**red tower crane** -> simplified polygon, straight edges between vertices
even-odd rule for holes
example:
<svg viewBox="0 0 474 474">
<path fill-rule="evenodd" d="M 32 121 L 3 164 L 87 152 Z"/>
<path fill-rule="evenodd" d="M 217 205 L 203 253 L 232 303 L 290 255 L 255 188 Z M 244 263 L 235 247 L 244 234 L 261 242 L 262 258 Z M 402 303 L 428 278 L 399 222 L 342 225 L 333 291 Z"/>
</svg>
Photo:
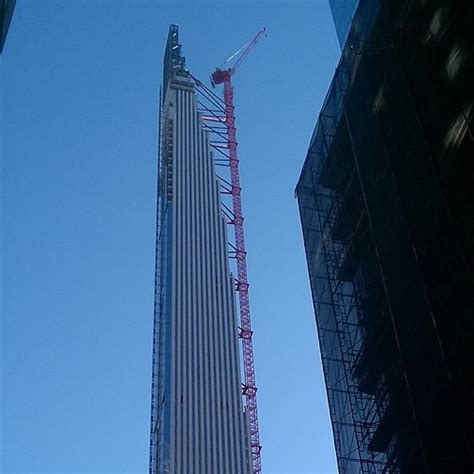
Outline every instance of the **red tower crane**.
<svg viewBox="0 0 474 474">
<path fill-rule="evenodd" d="M 254 474 L 261 474 L 261 463 L 259 433 L 256 394 L 257 390 L 255 378 L 254 362 L 249 297 L 248 291 L 249 287 L 247 270 L 241 197 L 241 192 L 234 111 L 232 77 L 239 66 L 265 34 L 266 30 L 262 28 L 250 42 L 246 44 L 225 61 L 223 66 L 217 69 L 211 76 L 211 82 L 213 87 L 219 84 L 224 83 L 225 123 L 227 131 L 229 160 L 231 185 L 230 190 L 232 197 L 232 211 L 233 217 L 231 222 L 234 226 L 235 238 L 235 256 L 237 264 L 237 274 L 236 289 L 239 295 L 240 319 L 239 337 L 242 341 L 243 350 L 244 382 L 242 386 L 242 392 L 245 397 L 245 404 L 248 426 L 252 459 L 252 469 Z M 232 67 L 223 69 L 224 65 L 228 63 L 237 57 Z"/>
</svg>

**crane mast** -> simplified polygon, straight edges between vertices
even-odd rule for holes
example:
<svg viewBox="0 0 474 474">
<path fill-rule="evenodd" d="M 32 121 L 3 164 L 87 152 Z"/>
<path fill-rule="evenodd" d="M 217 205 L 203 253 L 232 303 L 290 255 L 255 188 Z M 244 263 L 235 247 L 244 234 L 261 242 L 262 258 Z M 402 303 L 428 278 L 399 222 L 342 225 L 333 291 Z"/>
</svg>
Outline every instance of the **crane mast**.
<svg viewBox="0 0 474 474">
<path fill-rule="evenodd" d="M 232 77 L 240 65 L 264 35 L 266 30 L 262 28 L 248 44 L 232 55 L 226 63 L 235 57 L 242 50 L 233 66 L 227 69 L 217 68 L 211 76 L 212 87 L 223 83 L 224 93 L 225 114 L 223 118 L 227 132 L 227 143 L 230 173 L 230 187 L 229 192 L 232 198 L 232 217 L 228 222 L 234 226 L 235 249 L 234 253 L 237 269 L 236 290 L 239 296 L 240 321 L 239 336 L 242 341 L 242 346 L 244 373 L 244 382 L 242 386 L 242 393 L 245 398 L 245 405 L 248 427 L 252 460 L 252 468 L 253 474 L 261 474 L 261 447 L 259 437 L 259 432 L 256 395 L 257 391 L 254 362 L 249 294 L 249 289 L 244 232 L 238 152 L 237 148 Z"/>
</svg>

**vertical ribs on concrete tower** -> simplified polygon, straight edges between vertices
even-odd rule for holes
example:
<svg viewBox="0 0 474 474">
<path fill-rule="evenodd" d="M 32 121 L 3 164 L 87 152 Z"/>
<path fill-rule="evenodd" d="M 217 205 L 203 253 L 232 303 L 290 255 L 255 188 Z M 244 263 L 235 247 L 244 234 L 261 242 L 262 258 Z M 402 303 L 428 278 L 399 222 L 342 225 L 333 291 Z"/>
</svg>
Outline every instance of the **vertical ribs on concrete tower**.
<svg viewBox="0 0 474 474">
<path fill-rule="evenodd" d="M 160 139 L 156 243 L 155 310 L 153 337 L 153 365 L 150 458 L 150 473 L 238 474 L 251 472 L 249 442 L 241 394 L 240 358 L 238 344 L 235 284 L 229 265 L 227 226 L 221 210 L 221 193 L 210 143 L 199 112 L 195 81 L 186 68 L 178 38 L 178 26 L 171 25 L 165 52 L 163 83 L 160 104 Z"/>
</svg>

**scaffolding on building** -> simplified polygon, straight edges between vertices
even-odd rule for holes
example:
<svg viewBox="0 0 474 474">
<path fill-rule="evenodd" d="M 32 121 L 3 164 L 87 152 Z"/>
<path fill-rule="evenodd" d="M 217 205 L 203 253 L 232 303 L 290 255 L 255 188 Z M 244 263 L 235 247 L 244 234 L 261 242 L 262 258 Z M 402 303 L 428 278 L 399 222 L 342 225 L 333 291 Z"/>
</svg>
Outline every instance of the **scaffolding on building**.
<svg viewBox="0 0 474 474">
<path fill-rule="evenodd" d="M 375 387 L 369 387 L 368 375 L 363 373 L 363 353 L 370 329 L 362 320 L 369 314 L 362 309 L 363 296 L 367 293 L 357 260 L 363 246 L 369 242 L 367 216 L 355 167 L 350 161 L 335 160 L 331 152 L 341 139 L 342 128 L 343 98 L 341 94 L 330 91 L 309 150 L 309 165 L 312 169 L 303 173 L 297 189 L 302 221 L 306 222 L 305 231 L 306 251 L 308 255 L 311 287 L 318 300 L 315 309 L 325 378 L 339 468 L 341 473 L 381 473 L 388 462 L 385 452 L 370 451 L 367 441 L 373 438 L 382 414 L 389 402 L 387 393 L 381 394 L 382 381 Z M 360 389 L 365 382 L 365 390 Z"/>
<path fill-rule="evenodd" d="M 446 174 L 449 166 L 469 172 L 464 157 L 469 155 L 469 115 L 464 112 L 471 99 L 468 75 L 454 85 L 444 73 L 445 66 L 436 53 L 469 44 L 458 4 L 443 9 L 443 35 L 433 36 L 431 20 L 440 10 L 440 2 L 421 5 L 415 2 L 360 2 L 339 64 L 319 116 L 296 191 L 298 199 L 337 458 L 341 474 L 359 473 L 436 473 L 442 464 L 445 473 L 457 466 L 457 472 L 464 472 L 472 463 L 472 442 L 465 411 L 470 389 L 464 366 L 472 323 L 472 290 L 466 249 L 471 248 L 460 240 L 469 233 L 455 230 L 452 214 L 466 227 L 465 207 L 458 209 L 459 203 L 472 202 L 471 186 Z M 456 150 L 440 137 L 449 135 L 457 116 L 463 120 Z M 454 200 L 446 191 L 450 179 L 458 186 Z M 443 72 L 425 84 L 426 70 Z M 418 41 L 421 27 L 430 33 L 423 45 Z M 464 88 L 464 103 L 459 99 L 460 83 Z M 451 101 L 437 99 L 441 90 Z M 453 26 L 457 20 L 463 24 L 458 31 Z M 457 164 L 452 158 L 457 152 L 460 158 Z"/>
<path fill-rule="evenodd" d="M 315 311 L 330 413 L 339 471 L 344 474 L 355 473 L 373 474 L 387 472 L 393 473 L 402 472 L 396 447 L 400 445 L 403 434 L 385 426 L 392 416 L 393 401 L 398 402 L 394 380 L 400 378 L 401 365 L 398 355 L 394 359 L 393 354 L 400 354 L 390 316 L 390 300 L 387 296 L 378 242 L 375 237 L 366 193 L 378 194 L 377 188 L 389 184 L 388 170 L 378 163 L 373 162 L 372 177 L 361 176 L 357 153 L 346 118 L 347 108 L 346 98 L 360 60 L 360 52 L 352 52 L 353 61 L 341 60 L 321 111 L 297 189 L 312 291 L 315 298 Z M 369 23 L 375 19 L 371 16 L 359 31 L 367 36 L 370 31 Z M 359 39 L 356 45 L 365 47 L 366 37 Z M 396 217 L 389 225 L 394 231 L 398 224 Z M 371 188 L 367 189 L 369 179 Z M 392 218 L 396 213 L 386 216 Z"/>
</svg>

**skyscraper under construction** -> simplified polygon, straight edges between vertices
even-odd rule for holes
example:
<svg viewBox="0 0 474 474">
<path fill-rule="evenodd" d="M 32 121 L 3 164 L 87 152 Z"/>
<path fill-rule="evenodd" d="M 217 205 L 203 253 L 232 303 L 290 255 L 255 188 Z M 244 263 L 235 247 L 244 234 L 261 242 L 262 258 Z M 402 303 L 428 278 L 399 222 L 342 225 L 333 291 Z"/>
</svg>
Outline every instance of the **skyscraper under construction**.
<svg viewBox="0 0 474 474">
<path fill-rule="evenodd" d="M 215 169 L 215 162 L 208 133 L 199 110 L 195 80 L 186 69 L 178 38 L 178 26 L 171 25 L 165 51 L 160 120 L 160 136 L 156 252 L 155 301 L 150 457 L 150 473 L 238 474 L 251 472 L 251 455 L 246 416 L 243 408 L 235 288 L 236 283 L 229 266 L 227 224 L 221 209 L 221 190 Z"/>
<path fill-rule="evenodd" d="M 474 471 L 474 423 L 472 405 L 474 398 L 474 244 L 474 159 L 474 57 L 473 53 L 474 7 L 473 1 L 365 0 L 349 2 L 331 1 L 343 52 L 317 122 L 297 187 L 297 192 L 338 465 L 341 474 L 378 473 L 466 473 Z"/>
</svg>

